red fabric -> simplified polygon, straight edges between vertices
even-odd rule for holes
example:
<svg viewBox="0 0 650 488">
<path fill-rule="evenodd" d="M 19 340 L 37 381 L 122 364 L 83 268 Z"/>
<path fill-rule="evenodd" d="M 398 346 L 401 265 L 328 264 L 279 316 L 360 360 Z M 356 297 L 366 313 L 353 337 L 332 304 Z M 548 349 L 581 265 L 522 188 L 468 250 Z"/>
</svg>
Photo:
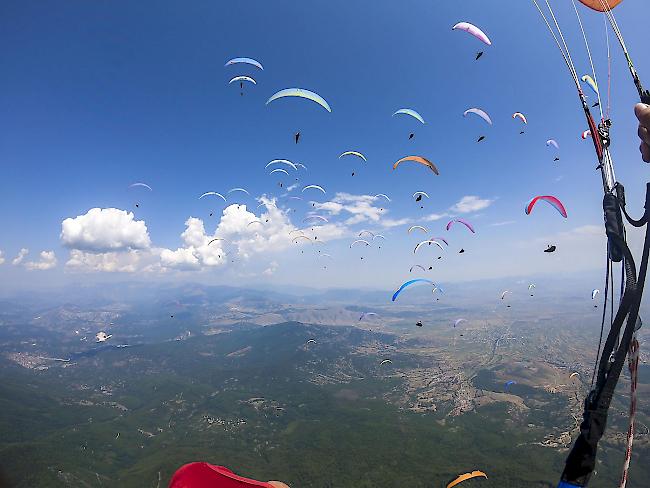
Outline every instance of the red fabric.
<svg viewBox="0 0 650 488">
<path fill-rule="evenodd" d="M 184 465 L 175 472 L 169 484 L 169 488 L 237 488 L 254 487 L 273 488 L 268 482 L 262 482 L 242 477 L 235 474 L 226 467 L 213 465 L 203 462 L 195 462 Z"/>
</svg>

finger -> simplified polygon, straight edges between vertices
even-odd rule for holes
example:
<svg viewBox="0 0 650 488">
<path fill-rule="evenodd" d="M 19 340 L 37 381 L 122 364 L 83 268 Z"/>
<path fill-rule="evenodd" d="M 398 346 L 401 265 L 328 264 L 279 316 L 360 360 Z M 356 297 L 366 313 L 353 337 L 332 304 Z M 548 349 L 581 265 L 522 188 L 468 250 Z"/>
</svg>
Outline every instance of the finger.
<svg viewBox="0 0 650 488">
<path fill-rule="evenodd" d="M 644 127 L 640 124 L 638 130 L 638 135 L 642 142 L 646 144 L 650 145 L 650 130 L 647 129 L 649 128 Z"/>
<path fill-rule="evenodd" d="M 639 121 L 641 125 L 647 128 L 650 128 L 650 106 L 642 103 L 635 104 L 635 114 Z"/>
<path fill-rule="evenodd" d="M 642 156 L 642 158 L 646 163 L 650 163 L 650 147 L 648 144 L 643 143 L 640 145 L 640 149 Z"/>
</svg>

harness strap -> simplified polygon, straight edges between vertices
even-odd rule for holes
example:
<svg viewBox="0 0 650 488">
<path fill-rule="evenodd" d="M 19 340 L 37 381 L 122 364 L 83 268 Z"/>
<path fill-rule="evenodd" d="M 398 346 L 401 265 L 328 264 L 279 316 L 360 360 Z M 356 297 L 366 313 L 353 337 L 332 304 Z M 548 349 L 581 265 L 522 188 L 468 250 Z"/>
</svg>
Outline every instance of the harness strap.
<svg viewBox="0 0 650 488">
<path fill-rule="evenodd" d="M 636 408 L 637 404 L 637 398 L 636 394 L 638 377 L 639 351 L 639 344 L 635 336 L 630 345 L 628 356 L 628 365 L 631 379 L 630 384 L 630 397 L 629 420 L 626 447 L 626 453 L 621 480 L 618 488 L 625 488 L 626 486 L 631 458 L 634 437 Z"/>
</svg>

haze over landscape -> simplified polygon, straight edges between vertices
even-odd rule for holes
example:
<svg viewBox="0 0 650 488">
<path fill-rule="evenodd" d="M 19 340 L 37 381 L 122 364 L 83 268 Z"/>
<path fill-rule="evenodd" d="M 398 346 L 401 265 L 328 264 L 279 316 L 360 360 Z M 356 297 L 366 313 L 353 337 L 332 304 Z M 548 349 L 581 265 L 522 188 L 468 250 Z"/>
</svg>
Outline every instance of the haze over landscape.
<svg viewBox="0 0 650 488">
<path fill-rule="evenodd" d="M 607 241 L 603 226 L 601 177 L 590 141 L 580 137 L 586 124 L 561 56 L 531 2 L 437 2 L 288 2 L 67 2 L 57 6 L 10 0 L 0 14 L 0 168 L 0 487 L 164 487 L 182 464 L 202 460 L 257 479 L 280 479 L 293 488 L 442 487 L 461 474 L 480 469 L 488 478 L 468 479 L 461 487 L 554 487 L 576 435 L 598 352 L 604 306 Z M 600 98 L 586 86 L 594 114 L 601 109 L 614 121 L 611 147 L 632 214 L 639 214 L 648 170 L 640 161 L 633 108 L 637 95 L 603 17 L 579 5 L 599 79 Z M 625 453 L 631 378 L 626 366 L 617 388 L 591 487 L 618 485 Z M 650 391 L 646 327 L 641 327 L 635 442 L 627 488 L 648 487 L 650 474 Z M 642 1 L 628 0 L 615 9 L 640 73 L 650 73 Z M 592 72 L 572 5 L 567 2 L 552 2 L 580 75 Z M 640 254 L 643 233 L 632 228 L 627 235 L 632 253 Z M 458 22 L 480 26 L 487 43 Z M 650 315 L 646 299 L 639 315 Z"/>
</svg>

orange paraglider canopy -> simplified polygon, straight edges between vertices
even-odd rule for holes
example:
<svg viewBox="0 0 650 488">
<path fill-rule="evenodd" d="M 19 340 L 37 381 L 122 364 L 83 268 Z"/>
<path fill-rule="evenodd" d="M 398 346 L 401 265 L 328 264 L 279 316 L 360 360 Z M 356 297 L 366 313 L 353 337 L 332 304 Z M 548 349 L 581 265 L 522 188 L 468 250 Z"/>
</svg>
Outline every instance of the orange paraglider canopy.
<svg viewBox="0 0 650 488">
<path fill-rule="evenodd" d="M 456 479 L 449 483 L 446 488 L 451 488 L 469 479 L 479 477 L 483 477 L 487 479 L 487 475 L 481 471 L 472 471 L 472 472 L 459 475 Z"/>
<path fill-rule="evenodd" d="M 604 12 L 610 10 L 614 8 L 624 0 L 578 0 L 583 4 L 592 9 L 600 12 Z"/>
<path fill-rule="evenodd" d="M 395 170 L 400 164 L 404 162 L 409 161 L 415 162 L 426 166 L 430 168 L 436 175 L 440 175 L 438 169 L 432 162 L 425 158 L 421 156 L 408 156 L 403 158 L 402 158 L 393 164 L 393 170 Z"/>
</svg>

